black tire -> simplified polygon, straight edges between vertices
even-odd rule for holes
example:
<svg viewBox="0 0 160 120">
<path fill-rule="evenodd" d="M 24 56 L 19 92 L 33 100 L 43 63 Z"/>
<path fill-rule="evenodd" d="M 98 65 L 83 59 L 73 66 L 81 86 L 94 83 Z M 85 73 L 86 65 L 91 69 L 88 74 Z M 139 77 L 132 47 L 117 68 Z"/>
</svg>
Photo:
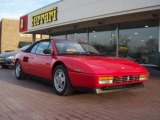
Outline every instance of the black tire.
<svg viewBox="0 0 160 120">
<path fill-rule="evenodd" d="M 2 68 L 8 68 L 10 66 L 5 65 L 2 65 Z"/>
<path fill-rule="evenodd" d="M 53 87 L 54 91 L 59 95 L 63 96 L 70 95 L 74 92 L 69 79 L 68 73 L 65 66 L 63 65 L 59 65 L 54 69 L 53 73 L 53 77 L 52 79 Z"/>
<path fill-rule="evenodd" d="M 15 75 L 18 80 L 20 80 L 25 79 L 25 75 L 22 70 L 21 65 L 19 61 L 16 61 L 15 66 Z"/>
</svg>

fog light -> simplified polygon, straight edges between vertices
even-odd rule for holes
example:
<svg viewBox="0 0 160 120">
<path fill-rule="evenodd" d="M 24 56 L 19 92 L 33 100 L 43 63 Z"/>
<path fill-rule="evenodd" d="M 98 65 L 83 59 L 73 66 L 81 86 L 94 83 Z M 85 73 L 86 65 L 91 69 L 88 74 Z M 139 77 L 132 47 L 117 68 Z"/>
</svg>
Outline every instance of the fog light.
<svg viewBox="0 0 160 120">
<path fill-rule="evenodd" d="M 113 83 L 113 77 L 99 77 L 99 84 L 104 84 Z"/>
<path fill-rule="evenodd" d="M 148 75 L 140 75 L 139 78 L 139 80 L 143 81 L 144 80 L 148 80 Z"/>
</svg>

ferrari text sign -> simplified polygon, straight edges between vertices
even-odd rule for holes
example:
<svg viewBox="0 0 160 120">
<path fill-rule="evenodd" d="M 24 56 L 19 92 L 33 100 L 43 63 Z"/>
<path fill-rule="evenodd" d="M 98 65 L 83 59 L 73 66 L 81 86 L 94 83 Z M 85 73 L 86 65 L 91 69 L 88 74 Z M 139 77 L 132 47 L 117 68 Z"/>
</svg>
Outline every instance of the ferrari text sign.
<svg viewBox="0 0 160 120">
<path fill-rule="evenodd" d="M 58 13 L 57 7 L 56 7 L 52 9 L 39 14 L 32 16 L 32 27 L 47 23 L 54 21 L 57 21 L 57 11 Z"/>
</svg>

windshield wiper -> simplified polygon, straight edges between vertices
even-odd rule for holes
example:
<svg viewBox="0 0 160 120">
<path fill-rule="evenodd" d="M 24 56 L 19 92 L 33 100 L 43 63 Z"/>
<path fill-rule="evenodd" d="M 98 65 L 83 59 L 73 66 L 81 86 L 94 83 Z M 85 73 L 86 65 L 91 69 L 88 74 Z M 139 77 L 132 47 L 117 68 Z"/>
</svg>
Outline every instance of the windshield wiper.
<svg viewBox="0 0 160 120">
<path fill-rule="evenodd" d="M 88 55 L 99 55 L 101 54 L 97 53 L 94 52 L 89 51 L 85 53 Z"/>
<path fill-rule="evenodd" d="M 63 53 L 59 53 L 59 55 L 80 55 L 82 53 L 78 52 L 61 52 Z"/>
<path fill-rule="evenodd" d="M 99 55 L 97 56 L 101 55 L 101 54 L 93 52 L 64 52 L 57 54 L 60 55 Z"/>
</svg>

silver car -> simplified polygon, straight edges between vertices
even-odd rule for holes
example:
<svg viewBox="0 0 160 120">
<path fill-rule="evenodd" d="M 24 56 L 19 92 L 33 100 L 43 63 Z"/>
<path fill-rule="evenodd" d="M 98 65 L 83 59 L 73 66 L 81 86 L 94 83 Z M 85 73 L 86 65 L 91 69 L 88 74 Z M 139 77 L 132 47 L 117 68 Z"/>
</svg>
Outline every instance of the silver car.
<svg viewBox="0 0 160 120">
<path fill-rule="evenodd" d="M 21 51 L 25 51 L 28 47 L 29 48 L 30 45 L 27 45 L 23 47 L 17 51 L 7 52 L 0 54 L 0 66 L 3 68 L 7 68 L 11 66 L 12 68 L 14 65 L 15 55 Z"/>
</svg>

